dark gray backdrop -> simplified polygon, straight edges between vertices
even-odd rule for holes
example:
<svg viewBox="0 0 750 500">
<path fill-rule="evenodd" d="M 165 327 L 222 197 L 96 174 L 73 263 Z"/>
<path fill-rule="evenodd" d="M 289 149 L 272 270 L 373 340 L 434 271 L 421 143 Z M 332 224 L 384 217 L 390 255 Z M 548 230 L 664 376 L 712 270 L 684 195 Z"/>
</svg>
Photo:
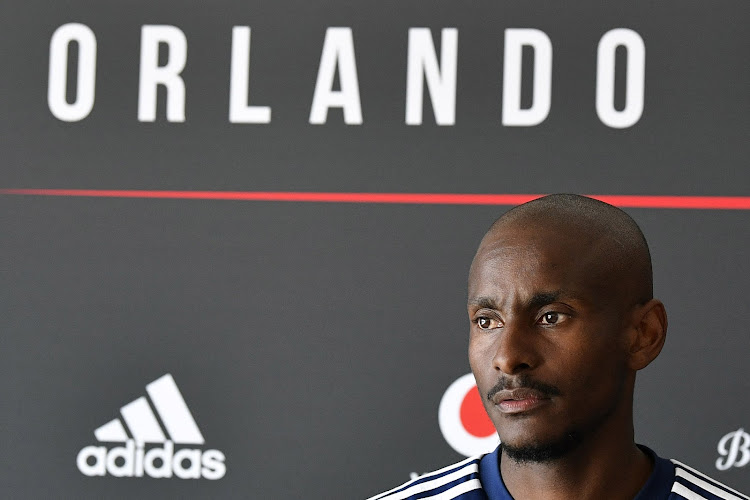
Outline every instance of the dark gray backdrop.
<svg viewBox="0 0 750 500">
<path fill-rule="evenodd" d="M 748 3 L 743 1 L 565 5 L 434 2 L 381 2 L 369 5 L 346 2 L 138 2 L 31 2 L 0 5 L 2 188 L 62 188 L 281 191 L 496 193 L 572 192 L 606 194 L 748 196 Z M 424 472 L 460 459 L 439 433 L 436 410 L 447 385 L 466 372 L 465 282 L 468 265 L 485 227 L 508 207 L 346 204 L 28 197 L 0 196 L 2 242 L 0 327 L 3 331 L 2 492 L 5 497 L 363 498 L 405 481 L 411 471 Z M 667 304 L 671 329 L 663 355 L 640 376 L 636 405 L 637 438 L 665 456 L 678 458 L 741 490 L 750 490 L 747 468 L 715 469 L 721 436 L 748 425 L 746 354 L 749 220 L 747 211 L 640 209 L 627 210 L 639 221 L 652 247 L 657 295 Z M 118 416 L 119 407 L 145 394 L 144 386 L 168 372 L 174 377 L 210 448 L 226 454 L 227 476 L 217 481 L 83 476 L 75 465 L 80 448 L 97 444 L 92 430 Z M 404 125 L 407 35 L 409 27 L 431 27 L 437 44 L 443 26 L 459 31 L 456 125 L 437 127 L 428 103 L 421 127 Z M 546 121 L 535 127 L 502 127 L 503 30 L 524 27 L 544 30 L 553 44 L 552 108 Z M 646 46 L 646 96 L 643 116 L 633 127 L 617 130 L 600 123 L 594 108 L 597 42 L 604 33 L 620 26 L 639 32 Z M 179 26 L 188 39 L 186 122 L 167 123 L 162 91 L 155 124 L 137 120 L 140 30 L 147 23 Z M 82 22 L 95 32 L 98 46 L 96 101 L 90 116 L 76 123 L 59 122 L 46 106 L 49 40 L 57 26 Z M 345 126 L 339 110 L 330 110 L 327 125 L 310 125 L 308 119 L 325 29 L 333 25 L 353 28 L 364 124 Z M 270 125 L 234 125 L 227 122 L 231 32 L 234 25 L 252 26 L 250 101 L 274 108 Z"/>
</svg>

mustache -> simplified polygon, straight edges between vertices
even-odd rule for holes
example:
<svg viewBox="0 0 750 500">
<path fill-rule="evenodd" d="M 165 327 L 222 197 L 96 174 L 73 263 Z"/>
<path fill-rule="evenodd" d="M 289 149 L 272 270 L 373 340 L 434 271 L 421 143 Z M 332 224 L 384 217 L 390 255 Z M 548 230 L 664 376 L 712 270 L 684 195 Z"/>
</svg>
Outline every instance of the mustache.
<svg viewBox="0 0 750 500">
<path fill-rule="evenodd" d="M 504 390 L 527 389 L 533 390 L 545 397 L 549 397 L 556 396 L 561 394 L 560 390 L 555 386 L 541 382 L 532 378 L 529 375 L 526 374 L 515 377 L 510 377 L 503 375 L 493 387 L 487 392 L 486 397 L 488 401 L 492 401 L 493 396 L 499 392 Z"/>
</svg>

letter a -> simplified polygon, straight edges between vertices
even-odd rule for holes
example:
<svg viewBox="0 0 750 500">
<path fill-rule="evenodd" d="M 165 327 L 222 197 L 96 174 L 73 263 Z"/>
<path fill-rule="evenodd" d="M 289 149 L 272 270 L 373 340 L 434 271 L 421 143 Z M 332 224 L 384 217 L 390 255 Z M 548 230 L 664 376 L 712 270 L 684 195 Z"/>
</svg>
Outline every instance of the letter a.
<svg viewBox="0 0 750 500">
<path fill-rule="evenodd" d="M 347 27 L 327 28 L 309 119 L 310 124 L 325 124 L 329 107 L 339 107 L 343 109 L 344 120 L 346 124 L 357 125 L 362 124 L 362 116 L 359 89 L 352 34 L 351 29 Z M 339 73 L 340 90 L 336 92 L 332 89 L 337 66 Z"/>
<path fill-rule="evenodd" d="M 106 467 L 105 463 L 106 457 L 106 448 L 102 446 L 88 446 L 79 451 L 76 462 L 80 472 L 88 476 L 106 476 Z M 89 458 L 94 458 L 95 460 L 94 464 L 89 464 Z"/>
</svg>

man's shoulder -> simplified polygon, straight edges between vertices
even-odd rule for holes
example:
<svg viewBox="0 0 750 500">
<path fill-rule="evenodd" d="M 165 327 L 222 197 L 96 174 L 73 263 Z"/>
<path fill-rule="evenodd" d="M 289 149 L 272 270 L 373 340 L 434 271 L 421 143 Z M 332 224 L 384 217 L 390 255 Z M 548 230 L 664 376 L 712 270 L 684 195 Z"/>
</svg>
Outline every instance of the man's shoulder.
<svg viewBox="0 0 750 500">
<path fill-rule="evenodd" d="M 673 459 L 669 461 L 674 465 L 675 473 L 674 482 L 672 486 L 671 492 L 674 496 L 670 496 L 670 498 L 693 500 L 750 500 L 750 497 L 739 492 L 719 482 L 714 479 L 679 461 Z"/>
<path fill-rule="evenodd" d="M 479 478 L 479 466 L 482 456 L 467 458 L 462 461 L 432 472 L 424 474 L 397 487 L 368 499 L 369 500 L 393 500 L 430 499 L 450 500 L 454 499 L 469 500 L 486 500 Z"/>
</svg>

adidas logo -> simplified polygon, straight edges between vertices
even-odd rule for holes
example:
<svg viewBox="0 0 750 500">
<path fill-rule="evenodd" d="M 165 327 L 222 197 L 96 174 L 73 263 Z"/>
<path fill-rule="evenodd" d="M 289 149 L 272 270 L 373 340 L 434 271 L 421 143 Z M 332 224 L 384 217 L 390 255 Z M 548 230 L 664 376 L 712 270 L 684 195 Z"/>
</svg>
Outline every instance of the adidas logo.
<svg viewBox="0 0 750 500">
<path fill-rule="evenodd" d="M 226 474 L 225 456 L 221 451 L 212 449 L 203 451 L 199 448 L 181 448 L 175 452 L 174 445 L 204 445 L 204 439 L 171 375 L 167 374 L 145 386 L 146 390 L 159 419 L 155 415 L 147 398 L 143 396 L 123 406 L 120 411 L 125 427 L 119 417 L 95 429 L 94 434 L 98 442 L 125 443 L 107 450 L 106 446 L 86 446 L 77 455 L 77 468 L 86 476 L 104 476 L 108 473 L 116 477 L 136 477 L 169 478 L 174 476 L 184 479 L 195 479 L 202 478 L 213 480 L 221 479 Z M 146 448 L 146 444 L 160 445 Z"/>
</svg>

